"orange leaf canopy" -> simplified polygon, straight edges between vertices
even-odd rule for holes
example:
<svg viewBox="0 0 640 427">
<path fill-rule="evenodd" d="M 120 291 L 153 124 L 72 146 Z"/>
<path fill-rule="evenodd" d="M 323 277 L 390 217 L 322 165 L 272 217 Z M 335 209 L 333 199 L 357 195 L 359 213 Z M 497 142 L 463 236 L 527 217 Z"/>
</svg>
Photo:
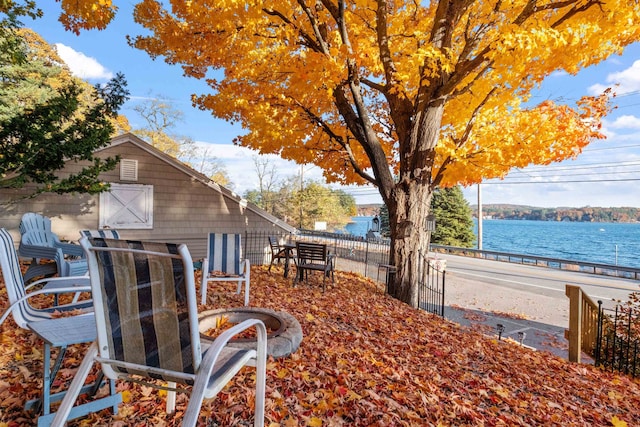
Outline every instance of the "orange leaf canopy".
<svg viewBox="0 0 640 427">
<path fill-rule="evenodd" d="M 194 104 L 227 120 L 241 123 L 249 132 L 237 138 L 239 143 L 265 153 L 278 153 L 284 158 L 320 166 L 330 181 L 363 183 L 363 172 L 371 166 L 371 153 L 359 141 L 336 105 L 355 100 L 336 96 L 356 72 L 360 90 L 367 111 L 353 111 L 368 121 L 386 155 L 386 166 L 397 173 L 406 153 L 405 126 L 407 116 L 417 119 L 423 103 L 445 102 L 432 175 L 444 185 L 471 184 L 485 178 L 503 177 L 510 168 L 557 161 L 576 156 L 598 133 L 600 120 L 607 111 L 607 97 L 584 98 L 578 105 L 559 105 L 549 101 L 534 107 L 523 107 L 531 90 L 554 71 L 576 72 L 623 50 L 624 46 L 640 39 L 640 21 L 637 3 L 629 0 L 593 1 L 465 1 L 446 6 L 450 16 L 441 17 L 443 2 L 396 2 L 360 0 L 347 3 L 267 1 L 256 3 L 195 0 L 173 3 L 168 11 L 157 0 L 144 0 L 137 4 L 134 18 L 152 33 L 132 39 L 133 44 L 154 56 L 164 56 L 168 63 L 182 64 L 186 75 L 202 78 L 211 77 L 211 70 L 224 70 L 224 78 L 208 78 L 212 92 L 193 97 Z M 117 10 L 111 0 L 62 0 L 62 21 L 68 29 L 103 28 Z M 447 82 L 429 99 L 420 99 L 421 90 L 442 80 Z M 441 18 L 451 24 L 443 39 L 439 35 Z"/>
</svg>

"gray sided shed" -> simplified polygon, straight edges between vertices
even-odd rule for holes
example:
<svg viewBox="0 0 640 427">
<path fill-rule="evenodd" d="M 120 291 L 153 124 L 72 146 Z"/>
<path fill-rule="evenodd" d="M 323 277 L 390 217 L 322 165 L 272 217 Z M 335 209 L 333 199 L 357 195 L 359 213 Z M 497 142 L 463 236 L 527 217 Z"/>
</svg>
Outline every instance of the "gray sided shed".
<svg viewBox="0 0 640 427">
<path fill-rule="evenodd" d="M 28 193 L 28 188 L 21 190 L 0 189 L 0 226 L 10 230 L 17 245 L 20 238 L 18 228 L 22 215 L 27 212 L 40 213 L 51 218 L 53 231 L 62 239 L 73 241 L 79 240 L 79 230 L 102 228 L 106 226 L 119 230 L 121 238 L 186 243 L 194 259 L 205 257 L 208 232 L 235 233 L 255 232 L 281 234 L 295 233 L 296 229 L 245 200 L 174 158 L 156 149 L 133 134 L 128 133 L 113 138 L 110 145 L 95 152 L 96 157 L 107 157 L 120 155 L 121 161 L 114 170 L 101 175 L 102 179 L 112 185 L 111 192 L 94 196 L 83 194 L 67 195 L 43 194 L 31 199 L 18 199 Z M 81 164 L 69 162 L 62 172 L 75 172 L 81 168 Z M 10 199 L 19 202 L 7 204 Z"/>
</svg>

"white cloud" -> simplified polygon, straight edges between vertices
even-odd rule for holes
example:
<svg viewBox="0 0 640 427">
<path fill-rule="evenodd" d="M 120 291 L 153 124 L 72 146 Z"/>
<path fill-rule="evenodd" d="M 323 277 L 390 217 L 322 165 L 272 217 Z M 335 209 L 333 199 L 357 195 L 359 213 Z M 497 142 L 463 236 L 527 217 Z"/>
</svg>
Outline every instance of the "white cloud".
<svg viewBox="0 0 640 427">
<path fill-rule="evenodd" d="M 200 141 L 196 143 L 201 149 L 206 150 L 206 156 L 213 157 L 225 167 L 232 184 L 232 190 L 241 196 L 248 190 L 254 190 L 258 188 L 258 179 L 254 163 L 253 156 L 266 157 L 276 166 L 278 180 L 300 175 L 301 165 L 272 154 L 266 155 L 261 155 L 254 151 L 247 148 L 230 144 L 210 143 Z M 381 197 L 375 188 L 354 186 L 342 187 L 331 185 L 332 188 L 341 189 L 355 198 L 357 204 L 383 203 Z M 321 169 L 313 165 L 304 165 L 304 179 L 324 182 Z"/>
<path fill-rule="evenodd" d="M 56 43 L 55 45 L 59 55 L 69 67 L 73 75 L 80 78 L 94 80 L 107 80 L 113 78 L 113 73 L 100 64 L 95 58 L 89 57 L 82 53 L 76 51 L 70 47 L 60 43 Z"/>
<path fill-rule="evenodd" d="M 482 204 L 511 204 L 541 207 L 577 207 L 590 206 L 605 207 L 640 206 L 640 193 L 636 191 L 638 183 L 637 171 L 640 164 L 640 150 L 636 149 L 637 133 L 635 137 L 598 141 L 585 149 L 578 159 L 555 163 L 545 166 L 536 165 L 522 169 L 515 169 L 503 180 L 488 180 L 482 184 Z M 477 185 L 462 189 L 466 199 L 472 204 L 477 204 Z"/>
<path fill-rule="evenodd" d="M 486 183 L 482 187 L 483 204 L 500 203 L 508 203 L 544 207 L 557 207 L 561 206 L 580 207 L 588 205 L 604 207 L 615 206 L 640 206 L 640 193 L 635 191 L 638 182 L 570 182 L 574 177 L 556 177 L 552 175 L 542 179 L 538 173 L 531 173 L 526 168 L 529 184 L 510 184 L 506 181 L 497 180 L 490 184 Z M 258 155 L 254 150 L 229 144 L 219 144 L 199 142 L 199 146 L 208 149 L 207 155 L 215 158 L 224 165 L 233 184 L 233 190 L 241 196 L 245 191 L 258 188 L 258 180 L 252 157 Z M 354 187 L 340 187 L 354 196 L 357 204 L 382 203 L 380 196 L 373 187 Z M 280 180 L 300 173 L 300 165 L 282 159 L 274 154 L 266 156 L 275 163 Z M 614 159 L 612 154 L 618 151 L 593 151 L 593 162 L 635 161 L 638 157 L 626 152 L 620 151 L 621 158 Z M 307 165 L 303 168 L 305 178 L 322 180 L 321 171 L 318 167 Z M 477 185 L 462 189 L 466 199 L 472 204 L 477 204 Z M 609 169 L 598 171 L 598 175 L 593 177 L 578 176 L 577 179 L 598 181 L 598 178 L 616 178 Z M 608 147 L 616 141 L 599 142 L 598 148 Z M 581 156 L 590 164 L 591 158 L 586 153 Z M 620 174 L 617 178 L 628 178 L 629 174 Z M 600 158 L 607 152 L 606 160 Z"/>
<path fill-rule="evenodd" d="M 588 90 L 592 94 L 599 94 L 605 89 L 612 86 L 617 85 L 614 89 L 616 94 L 620 95 L 640 90 L 640 60 L 636 60 L 629 68 L 620 72 L 609 74 L 606 79 L 607 85 L 599 84 L 592 85 Z"/>
<path fill-rule="evenodd" d="M 285 160 L 276 155 L 260 155 L 256 152 L 247 148 L 230 144 L 218 144 L 214 143 L 198 142 L 198 144 L 202 149 L 206 150 L 207 156 L 215 157 L 225 168 L 233 185 L 234 192 L 242 195 L 246 190 L 258 189 L 258 179 L 253 159 L 255 156 L 266 157 L 275 165 L 277 171 L 278 179 L 282 179 L 299 174 L 300 170 L 300 166 L 294 162 Z M 310 165 L 304 165 L 304 179 L 322 180 L 321 170 L 317 167 Z"/>
<path fill-rule="evenodd" d="M 589 94 L 594 95 L 598 95 L 602 94 L 605 90 L 611 87 L 611 85 L 595 84 L 594 84 L 587 89 Z"/>
<path fill-rule="evenodd" d="M 524 205 L 538 207 L 582 207 L 586 206 L 605 207 L 640 206 L 640 198 L 635 190 L 637 182 L 630 182 L 570 183 L 526 184 L 521 185 L 500 183 L 494 184 L 486 183 L 482 185 L 481 196 L 483 204 L 507 204 Z M 477 186 L 474 185 L 463 189 L 463 193 L 470 204 L 477 204 Z"/>
<path fill-rule="evenodd" d="M 563 70 L 555 70 L 557 71 L 553 71 L 550 75 L 550 77 L 563 77 L 570 76 L 568 75 L 570 74 Z"/>
<path fill-rule="evenodd" d="M 624 116 L 617 117 L 613 123 L 609 123 L 609 126 L 616 129 L 640 129 L 640 118 L 630 115 L 622 115 Z"/>
</svg>

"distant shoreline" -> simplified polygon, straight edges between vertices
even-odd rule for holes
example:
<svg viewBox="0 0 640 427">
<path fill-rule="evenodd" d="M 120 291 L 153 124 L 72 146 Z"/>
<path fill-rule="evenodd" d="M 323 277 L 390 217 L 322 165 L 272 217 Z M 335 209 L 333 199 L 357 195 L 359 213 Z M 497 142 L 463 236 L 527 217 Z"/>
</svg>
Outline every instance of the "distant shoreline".
<svg viewBox="0 0 640 427">
<path fill-rule="evenodd" d="M 490 204 L 481 206 L 483 219 L 525 220 L 544 221 L 567 222 L 591 222 L 614 223 L 633 223 L 640 222 L 640 208 L 630 207 L 617 207 L 609 208 L 588 206 L 579 208 L 557 207 L 559 208 L 546 208 L 506 204 Z M 471 205 L 472 214 L 476 219 L 478 216 L 478 209 L 477 205 Z"/>
<path fill-rule="evenodd" d="M 482 206 L 483 219 L 527 220 L 565 222 L 592 222 L 615 223 L 635 223 L 640 222 L 640 208 L 632 207 L 595 207 L 587 206 L 578 208 L 568 207 L 561 207 L 549 208 L 510 204 L 487 204 Z M 379 214 L 381 204 L 364 204 L 357 206 L 357 216 L 374 216 Z M 478 205 L 470 205 L 473 218 L 478 218 Z"/>
<path fill-rule="evenodd" d="M 627 221 L 615 220 L 611 220 L 607 221 L 603 220 L 573 220 L 569 219 L 565 220 L 547 219 L 516 218 L 502 218 L 483 216 L 483 221 L 503 220 L 510 221 L 529 221 L 552 222 L 575 222 L 598 223 L 629 223 L 631 224 L 636 223 L 640 223 L 640 220 Z M 474 214 L 472 218 L 477 219 L 477 214 Z"/>
</svg>

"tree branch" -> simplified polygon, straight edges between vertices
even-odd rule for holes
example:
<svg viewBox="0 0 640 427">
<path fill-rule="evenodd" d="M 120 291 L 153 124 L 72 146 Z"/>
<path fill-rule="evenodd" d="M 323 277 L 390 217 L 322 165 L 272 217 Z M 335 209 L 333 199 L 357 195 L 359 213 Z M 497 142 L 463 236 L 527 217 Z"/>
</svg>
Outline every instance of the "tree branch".
<svg viewBox="0 0 640 427">
<path fill-rule="evenodd" d="M 304 111 L 311 121 L 313 123 L 322 128 L 324 133 L 329 136 L 330 139 L 336 143 L 342 148 L 355 172 L 364 179 L 372 184 L 377 186 L 378 184 L 374 177 L 366 173 L 364 169 L 360 167 L 356 160 L 352 150 L 350 144 L 346 141 L 341 136 L 334 133 L 330 126 L 320 117 L 313 113 L 311 110 L 295 100 L 293 101 Z"/>
<path fill-rule="evenodd" d="M 316 40 L 304 31 L 280 12 L 272 9 L 263 9 L 264 13 L 270 16 L 275 16 L 282 20 L 282 22 L 290 26 L 295 29 L 303 41 L 302 44 L 317 52 L 328 54 L 328 50 L 326 44 L 319 35 L 321 34 L 317 30 L 317 25 L 314 25 L 315 19 L 312 15 L 308 15 L 316 34 Z M 305 12 L 307 14 L 306 6 L 300 0 L 299 3 Z"/>
<path fill-rule="evenodd" d="M 462 147 L 468 140 L 475 124 L 475 120 L 483 107 L 498 89 L 496 86 L 488 92 L 484 98 L 474 109 L 461 137 L 453 140 L 457 148 Z M 448 165 L 452 163 L 452 160 L 450 156 L 444 159 L 441 166 L 433 179 L 433 186 L 438 186 L 443 177 L 443 174 Z"/>
<path fill-rule="evenodd" d="M 380 60 L 384 69 L 387 86 L 395 84 L 396 81 L 395 76 L 397 70 L 390 51 L 389 44 L 387 13 L 388 5 L 387 0 L 377 0 L 376 21 L 376 31 Z"/>
</svg>

